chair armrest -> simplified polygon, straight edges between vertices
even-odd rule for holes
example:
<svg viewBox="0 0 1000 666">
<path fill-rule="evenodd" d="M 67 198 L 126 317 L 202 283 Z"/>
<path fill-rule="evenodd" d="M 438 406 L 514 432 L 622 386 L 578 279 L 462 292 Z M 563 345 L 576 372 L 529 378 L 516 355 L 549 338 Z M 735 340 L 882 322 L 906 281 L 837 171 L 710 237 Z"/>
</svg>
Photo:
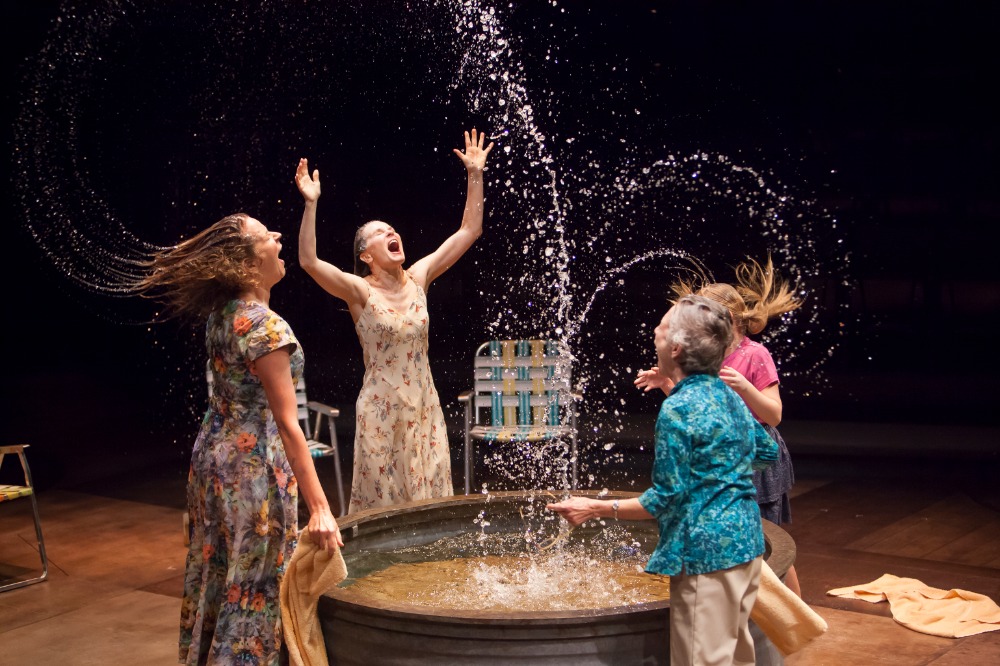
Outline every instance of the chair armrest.
<svg viewBox="0 0 1000 666">
<path fill-rule="evenodd" d="M 471 400 L 474 393 L 475 392 L 471 390 L 466 390 L 468 391 L 464 391 L 458 395 L 458 401 L 463 403 L 468 402 Z"/>
<path fill-rule="evenodd" d="M 314 401 L 307 401 L 307 407 L 308 409 L 325 415 L 331 418 L 337 418 L 340 414 L 340 410 L 322 403 Z"/>
</svg>

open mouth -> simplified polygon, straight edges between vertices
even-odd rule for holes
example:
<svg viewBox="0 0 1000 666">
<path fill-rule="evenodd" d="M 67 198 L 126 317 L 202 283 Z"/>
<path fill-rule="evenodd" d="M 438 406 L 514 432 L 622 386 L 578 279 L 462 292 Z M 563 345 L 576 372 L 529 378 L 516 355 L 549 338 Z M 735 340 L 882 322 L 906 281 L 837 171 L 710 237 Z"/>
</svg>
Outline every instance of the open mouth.
<svg viewBox="0 0 1000 666">
<path fill-rule="evenodd" d="M 398 252 L 400 249 L 400 243 L 398 239 L 392 238 L 394 239 L 389 240 L 387 245 L 387 249 L 391 252 Z"/>
</svg>

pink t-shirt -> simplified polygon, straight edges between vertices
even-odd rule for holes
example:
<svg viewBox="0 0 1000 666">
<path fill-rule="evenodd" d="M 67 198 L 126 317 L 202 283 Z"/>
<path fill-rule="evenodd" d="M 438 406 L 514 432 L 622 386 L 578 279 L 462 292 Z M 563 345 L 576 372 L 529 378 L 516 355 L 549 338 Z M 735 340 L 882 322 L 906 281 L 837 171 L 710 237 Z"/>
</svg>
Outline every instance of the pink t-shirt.
<svg viewBox="0 0 1000 666">
<path fill-rule="evenodd" d="M 723 362 L 722 367 L 728 366 L 739 372 L 756 388 L 761 391 L 770 386 L 779 383 L 776 367 L 768 350 L 762 345 L 745 336 L 739 345 Z M 754 417 L 761 421 L 754 412 Z"/>
</svg>

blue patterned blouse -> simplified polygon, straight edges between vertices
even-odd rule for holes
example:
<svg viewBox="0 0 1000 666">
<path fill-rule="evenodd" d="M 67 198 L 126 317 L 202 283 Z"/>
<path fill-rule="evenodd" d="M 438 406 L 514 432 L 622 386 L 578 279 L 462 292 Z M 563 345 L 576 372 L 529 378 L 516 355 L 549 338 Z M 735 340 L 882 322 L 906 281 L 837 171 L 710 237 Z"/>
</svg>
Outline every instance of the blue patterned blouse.
<svg viewBox="0 0 1000 666">
<path fill-rule="evenodd" d="M 778 446 L 754 418 L 740 397 L 716 376 L 695 373 L 677 384 L 662 404 L 656 423 L 653 486 L 638 497 L 642 506 L 659 521 L 660 540 L 646 567 L 648 572 L 660 574 L 702 574 L 725 569 L 750 561 L 764 552 L 764 541 L 759 510 L 752 481 L 752 466 L 764 466 L 777 458 Z"/>
</svg>

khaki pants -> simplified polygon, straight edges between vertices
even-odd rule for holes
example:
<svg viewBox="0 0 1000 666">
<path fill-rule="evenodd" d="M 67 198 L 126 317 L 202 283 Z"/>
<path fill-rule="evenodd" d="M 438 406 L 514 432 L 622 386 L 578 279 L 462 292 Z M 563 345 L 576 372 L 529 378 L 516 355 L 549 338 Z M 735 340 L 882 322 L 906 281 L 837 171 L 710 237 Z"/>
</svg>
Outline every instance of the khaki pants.
<svg viewBox="0 0 1000 666">
<path fill-rule="evenodd" d="M 703 574 L 670 576 L 670 649 L 672 666 L 753 666 L 755 659 L 753 640 L 748 629 L 749 616 L 756 599 L 761 569 L 761 557 L 750 562 L 724 570 Z"/>
</svg>

